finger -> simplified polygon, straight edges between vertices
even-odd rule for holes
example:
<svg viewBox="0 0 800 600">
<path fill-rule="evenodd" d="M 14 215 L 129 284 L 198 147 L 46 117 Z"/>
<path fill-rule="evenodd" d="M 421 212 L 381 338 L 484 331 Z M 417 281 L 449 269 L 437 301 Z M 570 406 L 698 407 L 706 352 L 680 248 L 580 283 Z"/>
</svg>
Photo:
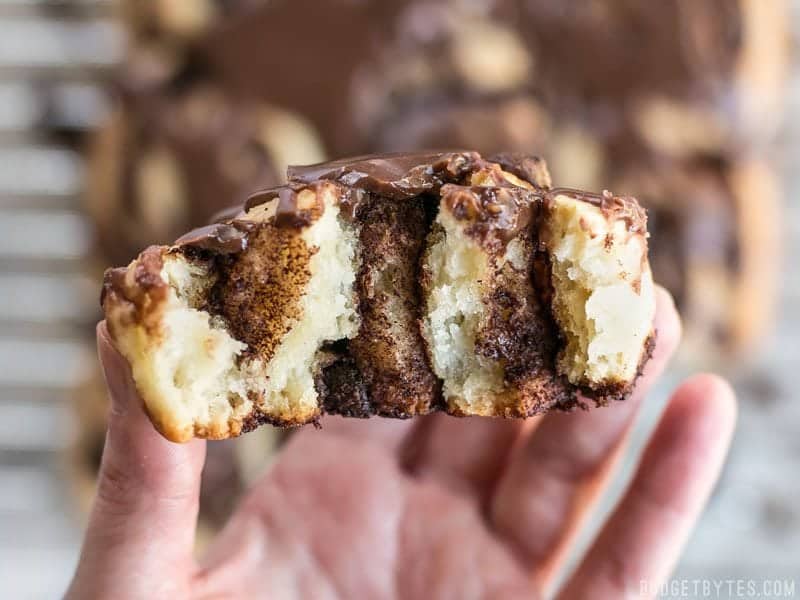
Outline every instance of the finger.
<svg viewBox="0 0 800 600">
<path fill-rule="evenodd" d="M 393 454 L 397 457 L 418 424 L 416 419 L 388 419 L 380 418 L 358 419 L 329 415 L 322 418 L 321 427 L 322 432 L 341 436 L 348 439 L 370 442 L 383 451 Z M 298 435 L 317 435 L 321 432 L 305 427 Z"/>
<path fill-rule="evenodd" d="M 424 479 L 434 479 L 452 491 L 476 499 L 481 505 L 485 504 L 498 479 L 502 476 L 511 449 L 517 442 L 523 429 L 532 427 L 535 420 L 497 419 L 481 417 L 455 418 L 442 414 L 426 417 L 427 421 L 413 448 L 408 449 L 406 466 L 410 473 Z"/>
<path fill-rule="evenodd" d="M 126 588 L 126 580 L 137 578 L 137 584 L 148 581 L 159 586 L 177 583 L 173 577 L 163 577 L 164 573 L 183 573 L 191 562 L 198 507 L 200 477 L 205 455 L 205 442 L 198 441 L 182 444 L 171 443 L 157 433 L 144 412 L 126 361 L 112 346 L 105 326 L 102 322 L 97 329 L 98 352 L 105 376 L 111 401 L 108 428 L 95 497 L 75 583 L 92 580 L 98 587 L 90 597 L 100 597 L 104 589 L 115 590 L 115 595 Z M 131 588 L 141 594 L 141 587 Z"/>
<path fill-rule="evenodd" d="M 401 473 L 394 457 L 376 450 L 376 446 L 369 441 L 329 433 L 324 429 L 292 436 L 283 449 L 279 458 L 241 501 L 237 510 L 202 558 L 195 580 L 201 598 L 254 597 L 287 598 L 377 598 L 387 596 L 396 584 L 399 546 L 396 538 L 400 529 L 400 520 L 407 509 L 407 480 Z"/>
<path fill-rule="evenodd" d="M 671 571 L 719 475 L 734 429 L 736 410 L 734 395 L 729 385 L 715 376 L 701 375 L 689 380 L 676 391 L 646 449 L 634 479 L 625 496 L 571 580 L 559 597 L 565 599 L 589 597 L 609 598 L 652 597 Z"/>
<path fill-rule="evenodd" d="M 657 332 L 656 348 L 630 398 L 610 406 L 567 414 L 555 413 L 547 415 L 527 442 L 515 454 L 492 499 L 491 518 L 497 530 L 504 536 L 523 561 L 534 569 L 534 576 L 543 588 L 548 587 L 583 522 L 597 502 L 612 476 L 616 463 L 642 400 L 653 383 L 663 372 L 678 343 L 680 336 L 680 322 L 670 296 L 659 287 L 654 326 Z"/>
</svg>

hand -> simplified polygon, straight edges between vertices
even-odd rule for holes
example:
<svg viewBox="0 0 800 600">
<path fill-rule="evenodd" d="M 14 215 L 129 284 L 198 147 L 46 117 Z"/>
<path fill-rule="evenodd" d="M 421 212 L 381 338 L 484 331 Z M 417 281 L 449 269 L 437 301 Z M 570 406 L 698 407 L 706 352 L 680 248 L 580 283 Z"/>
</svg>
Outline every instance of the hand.
<svg viewBox="0 0 800 600">
<path fill-rule="evenodd" d="M 251 491 L 204 557 L 196 561 L 193 550 L 205 441 L 174 445 L 155 432 L 143 411 L 124 359 L 113 349 L 103 325 L 98 326 L 99 352 L 113 402 L 97 492 L 79 564 L 67 598 L 364 598 L 534 598 L 548 592 L 581 526 L 612 477 L 637 408 L 677 345 L 680 327 L 672 302 L 662 290 L 656 319 L 657 349 L 631 399 L 606 408 L 521 421 L 433 416 L 404 421 L 324 419 L 322 431 L 307 427 L 292 437 L 261 481 Z M 612 599 L 639 597 L 642 579 L 653 588 L 669 574 L 713 486 L 725 456 L 735 422 L 735 402 L 729 386 L 715 376 L 701 375 L 688 380 L 674 393 L 642 457 L 631 485 L 559 597 Z"/>
</svg>

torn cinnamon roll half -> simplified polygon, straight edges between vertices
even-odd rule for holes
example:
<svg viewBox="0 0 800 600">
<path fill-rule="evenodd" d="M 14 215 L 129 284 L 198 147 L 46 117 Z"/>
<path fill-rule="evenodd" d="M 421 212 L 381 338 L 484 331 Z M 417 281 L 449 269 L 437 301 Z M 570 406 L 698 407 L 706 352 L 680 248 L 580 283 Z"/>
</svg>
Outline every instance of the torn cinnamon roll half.
<svg viewBox="0 0 800 600">
<path fill-rule="evenodd" d="M 107 271 L 102 301 L 112 338 L 130 363 L 139 392 L 156 427 L 170 440 L 231 437 L 266 422 L 286 426 L 316 421 L 324 412 L 359 417 L 376 415 L 405 418 L 442 409 L 454 415 L 524 417 L 577 404 L 579 393 L 600 403 L 626 396 L 649 355 L 653 340 L 654 292 L 647 256 L 646 215 L 633 198 L 553 188 L 542 160 L 514 154 L 485 159 L 473 151 L 369 156 L 289 169 L 287 185 L 254 194 L 239 213 L 182 237 L 171 247 L 150 247 L 126 268 Z"/>
</svg>

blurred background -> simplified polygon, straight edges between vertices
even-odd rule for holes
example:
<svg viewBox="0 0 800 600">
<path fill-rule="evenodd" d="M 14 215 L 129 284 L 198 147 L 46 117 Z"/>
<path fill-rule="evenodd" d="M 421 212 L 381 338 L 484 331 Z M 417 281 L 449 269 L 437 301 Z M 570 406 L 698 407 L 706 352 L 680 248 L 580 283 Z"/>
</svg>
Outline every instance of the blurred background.
<svg viewBox="0 0 800 600">
<path fill-rule="evenodd" d="M 792 200 L 800 184 L 800 68 L 796 53 L 800 4 L 789 0 L 606 0 L 0 0 L 0 587 L 3 597 L 38 598 L 60 596 L 74 567 L 103 441 L 106 400 L 92 345 L 103 268 L 125 264 L 148 243 L 165 243 L 256 189 L 281 182 L 286 166 L 352 154 L 420 148 L 472 148 L 489 153 L 508 149 L 544 155 L 557 184 L 636 195 L 649 207 L 652 261 L 658 280 L 674 293 L 684 320 L 685 340 L 680 355 L 638 420 L 624 474 L 597 514 L 597 522 L 612 504 L 670 389 L 688 372 L 712 368 L 733 379 L 742 411 L 733 448 L 720 484 L 677 570 L 680 577 L 796 577 L 800 570 L 800 408 L 791 389 L 800 352 L 800 278 L 790 263 L 800 245 L 800 207 Z M 247 483 L 267 465 L 282 436 L 267 427 L 234 441 L 211 444 L 203 485 L 200 545 L 220 527 Z"/>
</svg>

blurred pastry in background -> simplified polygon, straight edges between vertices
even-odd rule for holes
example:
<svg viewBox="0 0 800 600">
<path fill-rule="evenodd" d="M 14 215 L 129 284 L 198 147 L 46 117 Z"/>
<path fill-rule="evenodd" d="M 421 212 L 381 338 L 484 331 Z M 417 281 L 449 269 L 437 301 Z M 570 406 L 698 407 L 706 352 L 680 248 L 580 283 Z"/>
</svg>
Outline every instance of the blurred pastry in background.
<svg viewBox="0 0 800 600">
<path fill-rule="evenodd" d="M 780 120 L 780 99 L 789 59 L 788 3 L 783 0 L 764 2 L 760 0 L 712 0 L 704 2 L 689 0 L 669 0 L 652 5 L 629 0 L 598 2 L 533 0 L 519 4 L 521 12 L 517 20 L 523 36 L 537 57 L 538 80 L 549 98 L 563 107 L 589 105 L 612 130 L 616 125 L 613 113 L 624 109 L 641 95 L 662 95 L 677 100 L 706 103 L 736 129 L 745 143 L 771 136 Z"/>
<path fill-rule="evenodd" d="M 121 18 L 130 36 L 139 44 L 151 44 L 166 49 L 179 51 L 190 45 L 213 27 L 218 25 L 225 19 L 267 3 L 263 0 L 122 0 L 119 7 Z"/>
<path fill-rule="evenodd" d="M 652 226 L 651 254 L 655 276 L 675 295 L 686 326 L 683 357 L 696 362 L 744 352 L 764 334 L 776 293 L 774 267 L 752 268 L 759 263 L 777 265 L 776 221 L 780 218 L 778 181 L 765 161 L 748 158 L 769 147 L 781 114 L 779 99 L 788 57 L 785 3 L 664 1 L 655 7 L 621 0 L 602 3 L 501 2 L 459 3 L 408 2 L 380 50 L 356 69 L 351 92 L 354 122 L 369 151 L 390 151 L 424 147 L 473 147 L 488 153 L 503 147 L 535 150 L 548 157 L 554 178 L 574 187 L 592 189 L 607 181 L 616 182 L 613 192 L 634 195 L 649 208 Z M 759 190 L 757 204 L 744 194 L 747 188 Z"/>
<path fill-rule="evenodd" d="M 121 0 L 116 3 L 117 15 L 127 35 L 126 62 L 133 58 L 140 63 L 145 62 L 149 68 L 149 76 L 159 75 L 163 81 L 181 71 L 196 54 L 195 48 L 210 31 L 221 26 L 226 20 L 263 4 L 262 0 Z M 128 73 L 125 78 L 130 79 L 132 73 Z"/>
<path fill-rule="evenodd" d="M 66 451 L 65 460 L 75 508 L 81 516 L 88 514 L 94 497 L 96 478 L 102 457 L 105 440 L 106 425 L 109 407 L 109 403 L 104 379 L 98 365 L 89 378 L 73 391 L 71 407 L 77 428 L 76 433 Z"/>
<path fill-rule="evenodd" d="M 278 184 L 289 162 L 317 162 L 323 158 L 323 151 L 315 133 L 303 118 L 290 112 L 261 103 L 232 98 L 212 80 L 191 73 L 154 88 L 130 85 L 123 79 L 119 85 L 123 90 L 117 109 L 105 125 L 97 132 L 91 151 L 87 195 L 87 209 L 96 226 L 99 247 L 106 260 L 127 262 L 144 245 L 171 240 L 187 228 L 206 223 L 213 215 L 230 204 L 242 201 L 254 189 Z"/>
<path fill-rule="evenodd" d="M 478 147 L 482 152 L 525 151 L 541 147 L 551 127 L 550 115 L 536 96 L 535 60 L 518 31 L 511 25 L 492 18 L 480 10 L 458 7 L 453 3 L 412 2 L 396 19 L 393 30 L 374 57 L 365 61 L 355 70 L 350 88 L 354 124 L 364 144 L 371 150 L 396 151 L 430 147 Z"/>
<path fill-rule="evenodd" d="M 683 161 L 663 160 L 646 165 L 630 165 L 627 172 L 621 172 L 615 188 L 640 194 L 646 200 L 653 234 L 650 241 L 651 263 L 657 280 L 671 291 L 680 310 L 684 324 L 681 359 L 701 363 L 743 353 L 755 344 L 769 326 L 777 292 L 777 272 L 780 261 L 780 245 L 776 227 L 780 220 L 780 195 L 777 175 L 764 161 L 745 158 L 727 160 L 712 156 L 697 156 Z"/>
<path fill-rule="evenodd" d="M 237 96 L 254 98 L 299 113 L 309 120 L 320 134 L 330 157 L 371 153 L 354 124 L 355 115 L 350 98 L 354 74 L 359 65 L 373 57 L 387 41 L 399 13 L 409 4 L 408 0 L 292 0 L 266 3 L 261 7 L 227 20 L 221 26 L 214 28 L 195 45 L 194 53 L 219 75 L 219 80 L 228 92 Z"/>
</svg>

